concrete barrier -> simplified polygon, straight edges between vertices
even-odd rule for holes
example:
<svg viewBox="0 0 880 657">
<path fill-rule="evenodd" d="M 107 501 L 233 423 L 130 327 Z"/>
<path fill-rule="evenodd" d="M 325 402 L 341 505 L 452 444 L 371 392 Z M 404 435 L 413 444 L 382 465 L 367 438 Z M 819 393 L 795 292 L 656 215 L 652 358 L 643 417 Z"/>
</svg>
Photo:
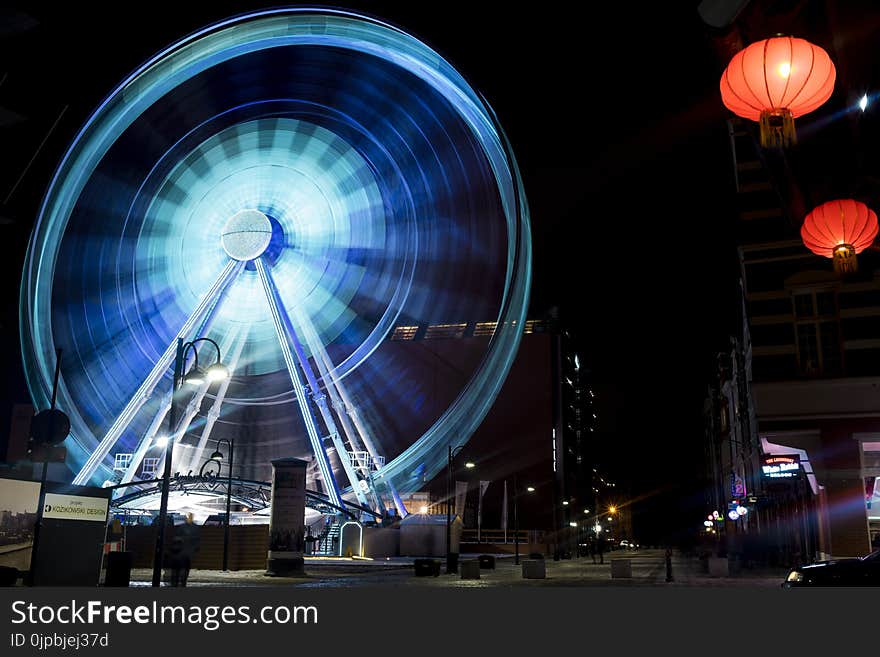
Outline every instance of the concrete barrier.
<svg viewBox="0 0 880 657">
<path fill-rule="evenodd" d="M 480 579 L 480 560 L 465 560 L 460 562 L 459 566 L 461 579 Z"/>
<path fill-rule="evenodd" d="M 546 578 L 546 569 L 545 562 L 542 558 L 541 560 L 525 560 L 522 564 L 522 575 L 524 579 L 542 579 Z"/>
<path fill-rule="evenodd" d="M 440 575 L 441 561 L 433 559 L 415 559 L 414 562 L 415 576 L 431 576 L 436 577 Z"/>
<path fill-rule="evenodd" d="M 611 578 L 632 578 L 632 563 L 630 559 L 611 559 Z"/>
<path fill-rule="evenodd" d="M 485 554 L 479 556 L 478 560 L 480 568 L 487 569 L 495 569 L 495 565 L 496 561 L 494 556 Z"/>
</svg>

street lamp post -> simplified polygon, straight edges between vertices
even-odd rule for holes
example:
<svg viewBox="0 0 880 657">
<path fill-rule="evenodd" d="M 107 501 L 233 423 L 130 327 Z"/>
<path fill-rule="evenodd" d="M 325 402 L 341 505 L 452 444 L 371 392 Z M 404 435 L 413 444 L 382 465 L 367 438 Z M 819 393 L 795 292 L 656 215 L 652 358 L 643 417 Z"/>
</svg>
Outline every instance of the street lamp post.
<svg viewBox="0 0 880 657">
<path fill-rule="evenodd" d="M 217 449 L 210 458 L 223 461 L 223 454 L 219 451 L 220 443 L 227 442 L 229 449 L 229 458 L 227 478 L 226 512 L 225 516 L 224 533 L 223 558 L 222 567 L 223 571 L 228 571 L 228 555 L 231 515 L 231 489 L 232 473 L 234 453 L 234 440 L 224 438 L 217 441 Z"/>
<path fill-rule="evenodd" d="M 518 500 L 520 493 L 518 486 L 517 473 L 514 474 L 513 486 L 514 490 L 513 497 L 514 532 L 515 538 L 515 565 L 519 565 L 520 561 L 519 540 L 518 509 Z M 534 486 L 528 486 L 525 490 L 530 493 L 535 491 Z"/>
<path fill-rule="evenodd" d="M 161 494 L 158 534 L 155 547 L 153 566 L 152 587 L 160 587 L 167 518 L 173 450 L 177 419 L 177 393 L 181 383 L 186 354 L 191 349 L 194 355 L 194 367 L 187 376 L 187 383 L 201 384 L 206 376 L 210 380 L 219 380 L 228 376 L 228 371 L 220 361 L 220 349 L 216 342 L 209 338 L 201 337 L 185 344 L 182 338 L 178 338 L 172 384 L 171 401 L 168 415 L 169 419 L 169 435 L 165 445 L 165 456 Z M 195 344 L 202 341 L 211 343 L 217 351 L 217 361 L 205 372 L 198 367 L 198 354 Z"/>
<path fill-rule="evenodd" d="M 452 489 L 454 456 L 465 446 L 460 444 L 454 448 L 450 445 L 448 447 L 447 480 L 446 513 L 446 572 L 449 573 L 457 572 L 457 562 L 453 564 L 453 559 L 451 549 L 451 507 L 453 496 Z M 465 467 L 474 468 L 474 463 L 467 463 Z"/>
<path fill-rule="evenodd" d="M 514 472 L 513 486 L 514 490 L 513 500 L 514 504 L 514 524 L 515 546 L 515 565 L 519 565 L 520 561 L 519 556 L 519 536 L 518 529 L 519 531 L 518 520 L 518 498 L 519 494 L 517 476 Z"/>
</svg>

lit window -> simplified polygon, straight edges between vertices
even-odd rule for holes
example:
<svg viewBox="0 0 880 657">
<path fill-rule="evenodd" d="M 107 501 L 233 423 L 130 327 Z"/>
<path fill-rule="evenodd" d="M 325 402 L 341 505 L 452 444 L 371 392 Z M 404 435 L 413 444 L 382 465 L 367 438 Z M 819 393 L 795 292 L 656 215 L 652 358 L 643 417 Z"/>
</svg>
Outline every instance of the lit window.
<svg viewBox="0 0 880 657">
<path fill-rule="evenodd" d="M 418 330 L 418 326 L 399 326 L 394 329 L 390 340 L 412 340 L 415 336 Z"/>
</svg>

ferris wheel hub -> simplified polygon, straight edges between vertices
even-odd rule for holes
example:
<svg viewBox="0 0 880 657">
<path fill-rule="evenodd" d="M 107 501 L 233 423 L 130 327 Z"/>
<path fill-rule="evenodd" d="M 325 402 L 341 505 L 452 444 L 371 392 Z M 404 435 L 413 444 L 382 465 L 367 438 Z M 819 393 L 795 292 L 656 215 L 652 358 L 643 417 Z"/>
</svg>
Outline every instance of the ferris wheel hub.
<svg viewBox="0 0 880 657">
<path fill-rule="evenodd" d="M 221 242 L 224 249 L 231 258 L 238 261 L 248 261 L 253 260 L 261 256 L 270 244 L 272 233 L 272 226 L 268 217 L 257 209 L 245 209 L 236 213 L 229 218 L 223 228 L 221 236 Z"/>
</svg>

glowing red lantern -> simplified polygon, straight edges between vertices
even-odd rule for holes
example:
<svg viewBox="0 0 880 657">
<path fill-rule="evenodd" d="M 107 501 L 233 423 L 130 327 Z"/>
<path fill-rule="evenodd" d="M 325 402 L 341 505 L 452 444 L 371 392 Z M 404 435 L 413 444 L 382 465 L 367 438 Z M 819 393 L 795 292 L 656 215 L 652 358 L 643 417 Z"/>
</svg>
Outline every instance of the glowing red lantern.
<svg viewBox="0 0 880 657">
<path fill-rule="evenodd" d="M 835 270 L 840 273 L 848 273 L 856 271 L 857 267 L 856 255 L 871 245 L 878 232 L 878 216 L 864 204 L 854 200 L 833 200 L 818 206 L 807 215 L 801 229 L 801 235 L 805 246 L 817 255 L 833 258 Z"/>
<path fill-rule="evenodd" d="M 725 106 L 739 116 L 760 122 L 761 146 L 783 146 L 797 141 L 793 119 L 819 108 L 832 95 L 836 74 L 835 67 L 825 50 L 802 39 L 790 37 L 775 37 L 751 44 L 733 57 L 721 78 L 720 89 Z"/>
</svg>

